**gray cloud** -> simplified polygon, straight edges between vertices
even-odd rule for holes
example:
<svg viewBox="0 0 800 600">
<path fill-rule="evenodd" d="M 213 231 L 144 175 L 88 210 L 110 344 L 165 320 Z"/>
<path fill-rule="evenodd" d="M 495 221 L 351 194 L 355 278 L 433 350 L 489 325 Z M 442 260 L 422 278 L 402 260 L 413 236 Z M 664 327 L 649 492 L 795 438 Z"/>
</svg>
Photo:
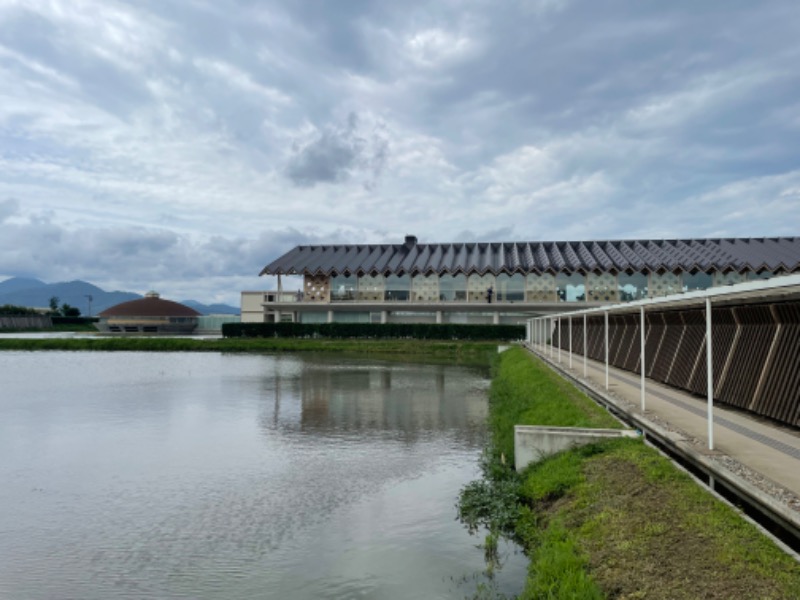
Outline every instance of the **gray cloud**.
<svg viewBox="0 0 800 600">
<path fill-rule="evenodd" d="M 19 212 L 19 203 L 16 199 L 12 198 L 8 198 L 0 201 L 0 224 L 6 220 L 10 217 L 13 216 Z"/>
<path fill-rule="evenodd" d="M 375 184 L 386 162 L 388 155 L 388 140 L 377 131 L 367 132 L 360 131 L 358 115 L 350 112 L 345 125 L 336 128 L 328 127 L 316 133 L 312 139 L 305 144 L 297 145 L 286 169 L 287 176 L 298 186 L 313 186 L 319 183 L 335 183 L 345 181 L 360 175 L 365 186 L 371 189 Z"/>
<path fill-rule="evenodd" d="M 299 242 L 396 242 L 409 232 L 426 241 L 702 236 L 796 235 L 800 216 L 799 106 L 800 6 L 790 2 L 642 3 L 629 0 L 605 4 L 550 0 L 523 2 L 350 2 L 344 3 L 200 0 L 190 3 L 70 3 L 68 8 L 46 2 L 0 3 L 0 199 L 0 273 L 95 279 L 131 289 L 205 290 L 211 296 L 235 298 L 238 289 L 268 284 L 254 276 L 270 259 Z"/>
</svg>

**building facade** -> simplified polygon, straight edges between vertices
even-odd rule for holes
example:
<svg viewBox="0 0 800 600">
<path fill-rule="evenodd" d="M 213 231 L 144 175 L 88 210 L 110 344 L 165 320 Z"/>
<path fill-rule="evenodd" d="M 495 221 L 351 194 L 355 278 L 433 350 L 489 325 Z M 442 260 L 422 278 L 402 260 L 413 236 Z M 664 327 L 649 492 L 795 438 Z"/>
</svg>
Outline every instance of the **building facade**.
<svg viewBox="0 0 800 600">
<path fill-rule="evenodd" d="M 521 323 L 532 316 L 563 311 L 566 303 L 577 306 L 598 306 L 733 284 L 800 271 L 800 238 L 736 238 L 716 239 L 420 244 L 414 236 L 407 236 L 403 245 L 337 245 L 299 246 L 265 266 L 260 274 L 277 278 L 275 291 L 242 293 L 242 322 L 296 321 L 301 322 L 412 322 Z M 302 276 L 302 291 L 283 292 L 281 276 Z"/>
<path fill-rule="evenodd" d="M 160 298 L 156 292 L 148 292 L 144 298 L 121 303 L 107 309 L 98 314 L 99 319 L 94 326 L 102 333 L 125 335 L 144 334 L 150 334 L 187 335 L 193 333 L 197 327 L 200 313 L 188 306 Z"/>
</svg>

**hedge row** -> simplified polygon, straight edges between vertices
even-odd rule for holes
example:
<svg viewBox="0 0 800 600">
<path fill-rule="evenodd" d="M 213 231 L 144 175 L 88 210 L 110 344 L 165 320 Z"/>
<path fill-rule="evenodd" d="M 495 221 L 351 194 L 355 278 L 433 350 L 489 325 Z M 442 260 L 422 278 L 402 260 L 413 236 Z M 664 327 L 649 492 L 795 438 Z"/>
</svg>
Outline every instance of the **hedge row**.
<svg viewBox="0 0 800 600">
<path fill-rule="evenodd" d="M 525 335 L 525 325 L 474 325 L 452 324 L 400 323 L 374 324 L 370 323 L 323 323 L 315 324 L 293 323 L 225 323 L 222 328 L 223 337 L 272 337 L 295 338 L 365 338 L 400 339 L 405 338 L 435 340 L 514 340 L 523 339 Z"/>
<path fill-rule="evenodd" d="M 53 325 L 85 325 L 93 323 L 99 320 L 97 317 L 77 317 L 55 316 L 55 315 L 51 317 Z"/>
</svg>

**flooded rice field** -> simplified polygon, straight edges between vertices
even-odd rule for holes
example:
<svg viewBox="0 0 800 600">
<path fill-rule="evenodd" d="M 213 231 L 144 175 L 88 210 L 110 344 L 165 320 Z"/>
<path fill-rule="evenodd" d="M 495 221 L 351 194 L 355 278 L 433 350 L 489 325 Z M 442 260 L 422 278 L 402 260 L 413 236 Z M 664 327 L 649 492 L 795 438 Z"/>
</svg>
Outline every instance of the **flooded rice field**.
<svg viewBox="0 0 800 600">
<path fill-rule="evenodd" d="M 506 547 L 507 563 L 495 580 L 486 582 L 479 537 L 471 537 L 455 517 L 458 489 L 478 475 L 477 463 L 485 438 L 487 374 L 480 369 L 452 366 L 380 362 L 324 356 L 283 356 L 160 353 L 0 352 L 0 482 L 0 599 L 203 598 L 464 598 L 487 584 L 503 595 L 520 591 L 527 561 Z"/>
</svg>

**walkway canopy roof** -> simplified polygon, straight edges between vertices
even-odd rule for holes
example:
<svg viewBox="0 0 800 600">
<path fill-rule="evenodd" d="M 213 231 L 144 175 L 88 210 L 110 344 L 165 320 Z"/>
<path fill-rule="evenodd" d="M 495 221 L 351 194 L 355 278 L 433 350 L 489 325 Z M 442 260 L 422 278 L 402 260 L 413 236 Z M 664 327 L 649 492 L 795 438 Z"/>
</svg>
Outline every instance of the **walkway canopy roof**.
<svg viewBox="0 0 800 600">
<path fill-rule="evenodd" d="M 800 237 L 593 241 L 517 242 L 419 244 L 414 236 L 407 236 L 405 244 L 387 245 L 354 244 L 298 246 L 264 267 L 260 275 L 295 274 L 321 275 L 464 274 L 607 272 L 658 272 L 675 271 L 694 272 L 795 271 L 800 270 Z"/>
</svg>

